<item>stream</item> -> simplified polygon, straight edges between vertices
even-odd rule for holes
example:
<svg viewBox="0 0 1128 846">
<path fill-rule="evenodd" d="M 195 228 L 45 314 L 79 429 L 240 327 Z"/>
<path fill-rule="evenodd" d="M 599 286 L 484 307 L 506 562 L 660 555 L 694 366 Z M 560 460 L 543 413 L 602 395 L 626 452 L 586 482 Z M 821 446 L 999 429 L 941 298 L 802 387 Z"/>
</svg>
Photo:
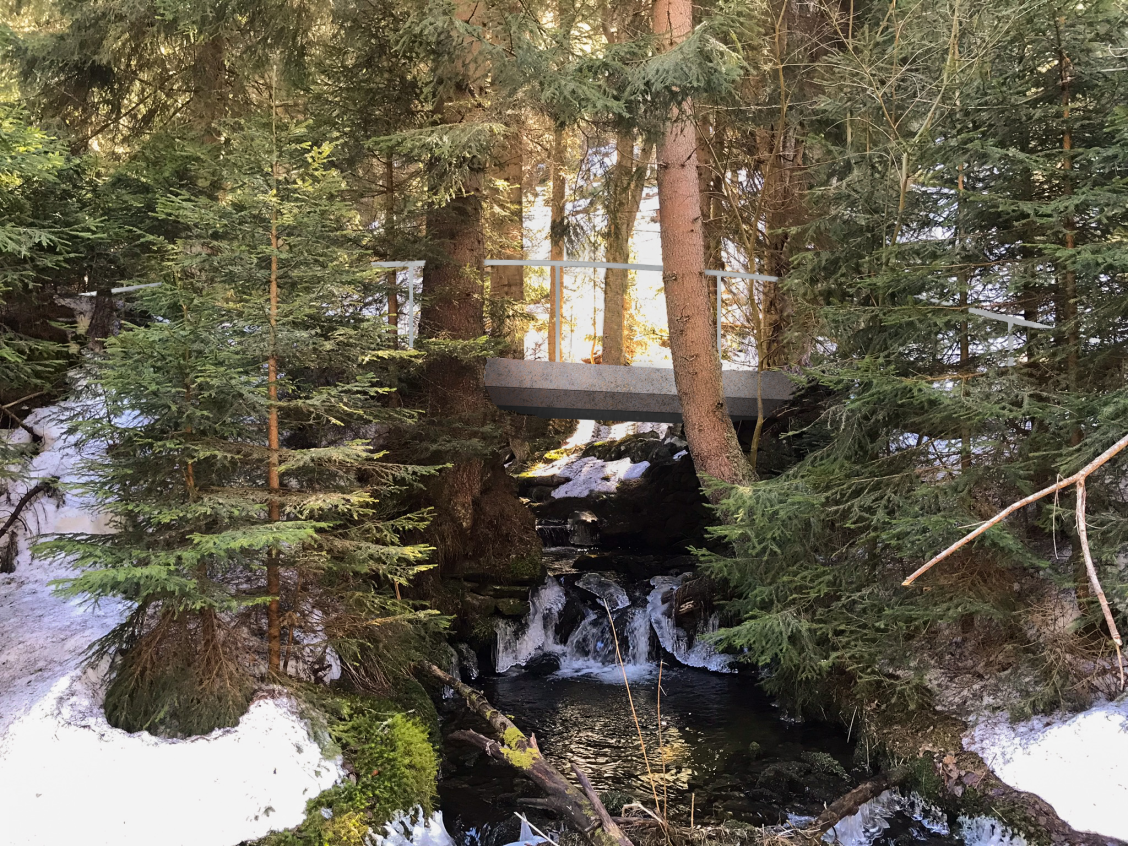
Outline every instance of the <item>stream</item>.
<svg viewBox="0 0 1128 846">
<path fill-rule="evenodd" d="M 839 725 L 790 718 L 760 690 L 753 674 L 716 652 L 701 635 L 716 629 L 718 617 L 703 606 L 675 621 L 673 591 L 687 576 L 674 568 L 645 577 L 612 570 L 576 570 L 577 550 L 545 550 L 550 574 L 545 583 L 531 590 L 529 612 L 523 620 L 498 620 L 494 672 L 480 674 L 464 663 L 461 672 L 526 733 L 534 733 L 544 754 L 564 772 L 573 759 L 586 771 L 613 815 L 628 801 L 663 807 L 670 819 L 682 824 L 734 823 L 758 826 L 802 823 L 870 775 L 866 762 Z M 542 798 L 533 784 L 474 750 L 450 742 L 438 794 L 446 822 L 457 842 L 473 846 L 497 846 L 517 838 L 517 810 L 548 831 L 560 831 L 560 824 L 523 802 Z M 952 820 L 915 796 L 886 793 L 834 829 L 839 842 L 856 846 L 920 843 L 1018 846 L 1024 842 L 990 820 Z M 444 723 L 447 732 L 477 724 L 457 707 Z M 646 744 L 646 759 L 640 749 L 640 729 Z"/>
</svg>

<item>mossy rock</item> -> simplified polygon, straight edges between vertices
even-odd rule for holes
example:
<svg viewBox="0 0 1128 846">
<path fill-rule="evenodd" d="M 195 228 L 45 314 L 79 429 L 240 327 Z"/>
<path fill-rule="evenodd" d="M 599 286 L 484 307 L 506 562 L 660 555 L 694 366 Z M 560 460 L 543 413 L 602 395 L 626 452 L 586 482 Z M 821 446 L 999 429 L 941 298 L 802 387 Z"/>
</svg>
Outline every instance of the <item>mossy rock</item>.
<svg viewBox="0 0 1128 846">
<path fill-rule="evenodd" d="M 463 612 L 463 618 L 480 619 L 492 615 L 497 609 L 497 598 L 474 593 L 466 593 L 462 600 Z"/>
<path fill-rule="evenodd" d="M 497 612 L 504 616 L 511 617 L 524 617 L 530 612 L 530 603 L 528 600 L 512 598 L 498 598 L 496 601 Z"/>
</svg>

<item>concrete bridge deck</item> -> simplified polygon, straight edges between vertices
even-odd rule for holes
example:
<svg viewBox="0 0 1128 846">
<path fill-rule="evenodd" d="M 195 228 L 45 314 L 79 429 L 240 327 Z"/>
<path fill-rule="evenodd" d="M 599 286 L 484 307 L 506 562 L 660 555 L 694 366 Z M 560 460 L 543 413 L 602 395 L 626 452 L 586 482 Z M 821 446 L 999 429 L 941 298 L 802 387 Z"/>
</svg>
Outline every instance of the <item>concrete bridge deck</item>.
<svg viewBox="0 0 1128 846">
<path fill-rule="evenodd" d="M 673 369 L 492 358 L 486 361 L 485 383 L 491 399 L 500 409 L 541 417 L 648 422 L 682 422 L 682 410 L 676 392 Z M 730 370 L 721 372 L 729 415 L 735 420 L 754 420 L 757 416 L 757 392 L 762 389 L 763 414 L 770 416 L 792 396 L 792 382 L 784 373 Z"/>
</svg>

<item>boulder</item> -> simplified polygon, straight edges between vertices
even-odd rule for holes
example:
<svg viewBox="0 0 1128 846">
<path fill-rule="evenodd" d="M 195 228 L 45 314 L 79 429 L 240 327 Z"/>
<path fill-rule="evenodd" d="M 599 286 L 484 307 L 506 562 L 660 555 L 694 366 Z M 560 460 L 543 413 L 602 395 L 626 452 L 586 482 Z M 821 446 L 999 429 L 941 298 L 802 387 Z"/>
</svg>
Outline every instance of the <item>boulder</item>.
<svg viewBox="0 0 1128 846">
<path fill-rule="evenodd" d="M 537 677 L 541 677 L 550 675 L 560 669 L 560 657 L 554 653 L 548 652 L 541 652 L 530 658 L 524 665 L 524 671 L 526 675 Z"/>
</svg>

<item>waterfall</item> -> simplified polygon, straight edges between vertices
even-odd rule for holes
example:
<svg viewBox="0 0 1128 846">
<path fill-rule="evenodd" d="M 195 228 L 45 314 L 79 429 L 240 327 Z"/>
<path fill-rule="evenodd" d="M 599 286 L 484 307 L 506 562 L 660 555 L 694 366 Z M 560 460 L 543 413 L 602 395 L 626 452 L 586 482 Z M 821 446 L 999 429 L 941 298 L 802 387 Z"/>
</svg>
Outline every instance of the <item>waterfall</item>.
<svg viewBox="0 0 1128 846">
<path fill-rule="evenodd" d="M 566 596 L 560 582 L 555 578 L 550 576 L 543 585 L 530 594 L 530 610 L 525 620 L 520 623 L 507 620 L 499 621 L 497 625 L 497 643 L 496 666 L 498 672 L 504 672 L 514 666 L 523 664 L 540 650 L 559 651 L 559 645 L 556 640 L 555 629 L 559 616 L 566 603 Z"/>
<path fill-rule="evenodd" d="M 558 664 L 557 671 L 562 675 L 600 675 L 614 681 L 620 671 L 615 649 L 615 634 L 618 638 L 619 651 L 629 678 L 649 675 L 657 669 L 650 659 L 652 632 L 656 635 L 662 647 L 684 665 L 720 672 L 735 672 L 732 658 L 718 652 L 705 636 L 719 629 L 719 617 L 714 614 L 690 635 L 673 620 L 672 601 L 663 600 L 663 596 L 680 585 L 684 577 L 657 576 L 649 580 L 652 587 L 644 606 L 633 606 L 626 590 L 614 580 L 595 573 L 585 573 L 574 585 L 593 597 L 584 601 L 583 618 L 562 644 L 555 629 L 569 600 L 560 579 L 551 576 L 530 594 L 530 609 L 524 621 L 501 620 L 497 624 L 496 671 L 501 672 L 523 665 L 536 655 L 550 655 Z M 608 611 L 614 620 L 615 631 L 613 635 Z"/>
<path fill-rule="evenodd" d="M 688 666 L 703 668 L 716 672 L 735 672 L 731 657 L 718 652 L 704 636 L 718 631 L 720 618 L 714 613 L 696 632 L 691 647 L 689 635 L 675 623 L 673 616 L 672 601 L 663 601 L 663 595 L 681 585 L 684 577 L 656 576 L 649 581 L 653 587 L 648 600 L 649 619 L 663 648 L 672 654 L 682 663 Z"/>
</svg>

